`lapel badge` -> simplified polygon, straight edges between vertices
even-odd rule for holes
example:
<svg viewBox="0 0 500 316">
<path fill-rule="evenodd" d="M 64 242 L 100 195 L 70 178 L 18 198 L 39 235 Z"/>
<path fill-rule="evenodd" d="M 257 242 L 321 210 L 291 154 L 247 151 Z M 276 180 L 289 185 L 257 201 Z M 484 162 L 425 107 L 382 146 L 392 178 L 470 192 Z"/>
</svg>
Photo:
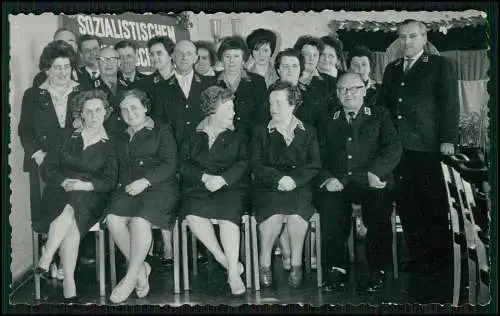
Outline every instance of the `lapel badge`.
<svg viewBox="0 0 500 316">
<path fill-rule="evenodd" d="M 174 82 L 175 76 L 171 76 L 169 80 L 169 85 L 174 85 Z"/>
<path fill-rule="evenodd" d="M 120 84 L 124 87 L 127 87 L 128 86 L 126 82 L 122 79 L 119 79 Z"/>
<path fill-rule="evenodd" d="M 99 79 L 94 82 L 94 86 L 97 88 L 98 87 L 100 87 L 100 80 Z"/>
<path fill-rule="evenodd" d="M 335 113 L 333 117 L 333 120 L 337 120 L 340 116 L 340 111 L 338 111 L 336 112 Z"/>
<path fill-rule="evenodd" d="M 401 58 L 397 60 L 395 64 L 397 66 L 401 65 L 403 59 Z"/>
<path fill-rule="evenodd" d="M 195 81 L 199 83 L 200 81 L 201 83 L 201 79 L 199 75 L 198 77 L 198 74 L 194 74 L 194 77 Z"/>
<path fill-rule="evenodd" d="M 371 109 L 367 107 L 364 107 L 364 114 L 370 116 L 371 116 Z"/>
<path fill-rule="evenodd" d="M 423 58 L 423 62 L 428 63 L 429 60 L 427 55 L 424 55 Z"/>
<path fill-rule="evenodd" d="M 155 83 L 155 84 L 159 82 L 160 80 L 158 76 L 156 74 L 153 78 L 153 83 Z"/>
</svg>

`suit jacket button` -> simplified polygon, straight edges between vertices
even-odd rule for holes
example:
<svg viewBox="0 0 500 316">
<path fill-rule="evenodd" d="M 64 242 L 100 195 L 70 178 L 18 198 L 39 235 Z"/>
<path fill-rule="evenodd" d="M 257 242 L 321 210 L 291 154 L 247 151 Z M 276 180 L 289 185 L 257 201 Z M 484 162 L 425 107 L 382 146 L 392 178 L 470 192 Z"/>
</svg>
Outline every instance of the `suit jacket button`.
<svg viewBox="0 0 500 316">
<path fill-rule="evenodd" d="M 399 120 L 403 118 L 402 117 L 401 115 L 397 115 L 399 116 L 397 117 Z"/>
<path fill-rule="evenodd" d="M 241 120 L 241 119 L 238 115 L 237 120 Z"/>
<path fill-rule="evenodd" d="M 121 121 L 121 118 L 119 117 L 116 119 L 119 121 Z"/>
<path fill-rule="evenodd" d="M 192 122 L 188 121 L 187 120 L 186 125 L 190 125 L 190 123 Z"/>
<path fill-rule="evenodd" d="M 189 107 L 189 105 L 187 103 L 185 107 L 187 110 Z"/>
<path fill-rule="evenodd" d="M 398 102 L 402 102 L 403 100 L 404 99 L 400 98 L 399 97 Z"/>
<path fill-rule="evenodd" d="M 47 139 L 47 136 L 45 135 L 41 136 L 44 138 L 42 139 Z"/>
<path fill-rule="evenodd" d="M 401 82 L 401 86 L 405 86 L 405 82 Z"/>
<path fill-rule="evenodd" d="M 143 161 L 139 161 L 139 165 L 143 166 L 142 165 L 145 163 Z"/>
<path fill-rule="evenodd" d="M 120 183 L 118 183 L 118 187 L 121 187 L 123 185 Z"/>
<path fill-rule="evenodd" d="M 297 167 L 294 165 L 293 164 L 292 169 L 295 169 Z"/>
<path fill-rule="evenodd" d="M 352 172 L 350 171 L 349 170 L 348 175 L 352 175 Z"/>
<path fill-rule="evenodd" d="M 352 155 L 348 155 L 348 159 L 352 159 Z"/>
<path fill-rule="evenodd" d="M 349 136 L 348 141 L 352 141 L 352 138 L 350 137 Z"/>
</svg>

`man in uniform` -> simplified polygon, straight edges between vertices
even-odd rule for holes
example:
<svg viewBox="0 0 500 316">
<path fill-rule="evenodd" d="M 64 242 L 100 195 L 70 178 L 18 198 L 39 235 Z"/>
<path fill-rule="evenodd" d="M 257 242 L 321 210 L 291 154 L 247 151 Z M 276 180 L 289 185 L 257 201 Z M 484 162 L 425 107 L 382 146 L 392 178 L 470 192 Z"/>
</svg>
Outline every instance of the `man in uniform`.
<svg viewBox="0 0 500 316">
<path fill-rule="evenodd" d="M 77 69 L 78 74 L 79 82 L 82 88 L 91 88 L 91 82 L 99 77 L 100 73 L 98 59 L 100 48 L 102 43 L 100 38 L 93 35 L 86 34 L 79 37 L 78 42 L 78 53 L 83 64 L 83 66 Z"/>
<path fill-rule="evenodd" d="M 367 262 L 370 269 L 370 277 L 358 284 L 358 289 L 374 291 L 382 287 L 385 282 L 385 269 L 391 254 L 391 235 L 390 216 L 392 209 L 388 194 L 394 183 L 392 172 L 401 158 L 402 146 L 387 110 L 381 107 L 371 108 L 364 103 L 366 88 L 360 75 L 356 73 L 347 73 L 340 76 L 337 82 L 337 94 L 341 104 L 334 108 L 332 113 L 324 117 L 318 129 L 318 135 L 323 166 L 318 178 L 318 206 L 321 215 L 322 251 L 322 264 L 326 272 L 324 291 L 330 291 L 345 285 L 348 280 L 348 255 L 346 244 L 351 226 L 352 203 L 361 203 L 363 219 L 368 230 L 366 237 L 367 253 Z"/>
<path fill-rule="evenodd" d="M 397 209 L 402 222 L 403 230 L 411 260 L 403 266 L 402 271 L 432 273 L 445 266 L 451 256 L 451 241 L 448 225 L 446 191 L 440 164 L 441 155 L 450 155 L 454 153 L 454 146 L 458 139 L 458 125 L 459 105 L 457 88 L 457 75 L 452 63 L 445 57 L 429 54 L 423 50 L 427 40 L 425 24 L 414 20 L 407 20 L 402 23 L 398 31 L 404 57 L 389 64 L 386 68 L 377 101 L 378 105 L 388 108 L 403 145 L 403 152 L 401 160 L 395 172 L 396 179 Z"/>
<path fill-rule="evenodd" d="M 120 67 L 118 74 L 118 77 L 123 80 L 129 85 L 139 80 L 146 78 L 148 75 L 142 73 L 137 70 L 136 66 L 138 57 L 137 53 L 138 47 L 136 43 L 132 41 L 128 40 L 123 40 L 119 42 L 113 47 L 118 51 L 121 60 Z"/>
</svg>

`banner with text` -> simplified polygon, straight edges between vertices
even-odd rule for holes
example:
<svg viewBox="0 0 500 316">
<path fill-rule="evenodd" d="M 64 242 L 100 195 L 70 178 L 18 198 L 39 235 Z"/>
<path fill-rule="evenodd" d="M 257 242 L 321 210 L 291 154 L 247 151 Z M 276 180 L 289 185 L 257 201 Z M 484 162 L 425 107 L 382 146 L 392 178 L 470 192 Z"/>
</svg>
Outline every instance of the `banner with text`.
<svg viewBox="0 0 500 316">
<path fill-rule="evenodd" d="M 185 39 L 189 39 L 189 31 L 182 28 L 177 24 L 177 18 L 168 16 L 149 14 L 143 14 L 126 13 L 118 15 L 88 15 L 84 14 L 66 15 L 61 15 L 61 26 L 72 31 L 78 36 L 86 34 L 90 35 L 94 35 L 102 39 L 103 46 L 114 45 L 123 39 L 127 39 L 133 41 L 139 46 L 137 66 L 139 71 L 148 73 L 153 71 L 151 64 L 147 47 L 147 41 L 153 37 L 158 36 L 168 36 L 175 42 Z"/>
</svg>

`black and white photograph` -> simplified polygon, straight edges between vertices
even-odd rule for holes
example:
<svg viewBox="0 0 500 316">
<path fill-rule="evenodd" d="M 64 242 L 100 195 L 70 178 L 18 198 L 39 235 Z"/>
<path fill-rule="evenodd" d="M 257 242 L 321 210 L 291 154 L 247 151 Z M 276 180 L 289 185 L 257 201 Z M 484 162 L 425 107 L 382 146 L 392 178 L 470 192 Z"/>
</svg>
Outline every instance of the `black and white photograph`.
<svg viewBox="0 0 500 316">
<path fill-rule="evenodd" d="M 492 279 L 496 229 L 496 179 L 492 182 L 495 140 L 491 128 L 499 123 L 490 94 L 498 89 L 489 81 L 497 72 L 491 68 L 491 27 L 485 10 L 381 10 L 359 11 L 350 8 L 302 11 L 214 12 L 172 11 L 165 1 L 165 11 L 142 11 L 21 14 L 9 14 L 7 95 L 8 149 L 8 211 L 9 238 L 4 243 L 10 266 L 9 301 L 10 306 L 55 304 L 70 309 L 83 305 L 132 307 L 137 306 L 283 306 L 296 304 L 312 306 L 436 304 L 453 307 L 490 305 L 498 282 Z"/>
</svg>

